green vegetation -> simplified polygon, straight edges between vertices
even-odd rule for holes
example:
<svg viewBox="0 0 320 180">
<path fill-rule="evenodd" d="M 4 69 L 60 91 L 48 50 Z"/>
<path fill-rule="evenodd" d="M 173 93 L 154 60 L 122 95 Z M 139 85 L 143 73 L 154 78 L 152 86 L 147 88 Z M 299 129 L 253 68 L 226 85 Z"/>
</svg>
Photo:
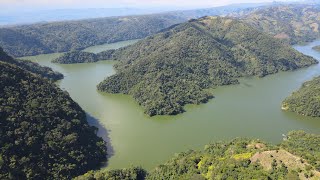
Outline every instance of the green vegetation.
<svg viewBox="0 0 320 180">
<path fill-rule="evenodd" d="M 102 60 L 114 59 L 115 54 L 116 50 L 114 49 L 110 49 L 112 50 L 107 50 L 96 54 L 94 53 L 87 52 L 81 51 L 74 51 L 65 53 L 61 56 L 51 61 L 54 63 L 66 64 L 81 63 L 89 63 L 96 62 Z"/>
<path fill-rule="evenodd" d="M 197 18 L 208 15 L 221 15 L 239 11 L 248 7 L 254 7 L 262 5 L 260 4 L 254 3 L 252 4 L 239 5 L 193 10 L 179 11 L 160 14 L 149 15 L 131 16 L 99 18 L 84 20 L 44 23 L 11 27 L 6 27 L 0 28 L 0 45 L 10 54 L 16 57 L 28 56 L 42 54 L 58 52 L 65 52 L 79 50 L 91 46 L 128 40 L 144 38 L 172 25 L 184 22 L 191 18 Z"/>
<path fill-rule="evenodd" d="M 61 56 L 57 58 L 52 61 L 54 63 L 68 64 L 77 63 L 84 63 L 97 62 L 98 60 L 98 58 L 96 54 L 87 52 L 79 51 L 74 51 L 66 53 Z"/>
<path fill-rule="evenodd" d="M 85 180 L 89 179 L 92 180 L 97 179 L 116 180 L 144 180 L 146 176 L 147 172 L 143 169 L 139 167 L 131 167 L 133 168 L 116 170 L 104 171 L 90 171 L 87 173 L 83 175 L 76 178 L 74 179 L 77 180 Z"/>
<path fill-rule="evenodd" d="M 320 45 L 319 46 L 315 46 L 311 49 L 313 49 L 320 52 Z"/>
<path fill-rule="evenodd" d="M 204 18 L 173 26 L 157 34 L 140 41 L 135 44 L 112 52 L 107 55 L 112 59 L 120 61 L 115 67 L 117 72 L 114 76 L 109 77 L 98 85 L 98 90 L 110 93 L 122 93 L 132 95 L 137 102 L 145 108 L 145 113 L 151 116 L 156 115 L 173 115 L 183 112 L 183 106 L 187 104 L 195 104 L 204 103 L 214 96 L 209 91 L 205 90 L 216 86 L 232 84 L 238 83 L 237 78 L 245 76 L 257 76 L 261 77 L 281 71 L 286 71 L 309 66 L 318 62 L 310 57 L 302 54 L 290 47 L 240 21 L 227 18 L 213 17 L 204 17 Z"/>
<path fill-rule="evenodd" d="M 272 145 L 256 140 L 240 138 L 224 142 L 218 142 L 205 146 L 204 150 L 200 151 L 191 150 L 186 152 L 177 154 L 171 159 L 164 164 L 158 166 L 148 173 L 146 177 L 142 176 L 146 172 L 138 168 L 119 170 L 106 171 L 108 170 L 92 171 L 76 179 L 81 180 L 109 179 L 116 180 L 124 179 L 137 180 L 144 180 L 175 179 L 179 180 L 188 179 L 215 179 L 219 180 L 230 179 L 288 179 L 292 180 L 305 178 L 312 179 L 320 179 L 320 173 L 318 168 L 319 162 L 319 147 L 320 135 L 308 134 L 302 131 L 293 131 L 288 134 L 288 139 L 283 141 L 279 146 Z M 142 174 L 141 176 L 136 174 Z"/>
<path fill-rule="evenodd" d="M 0 158 L 0 179 L 70 179 L 86 172 L 90 170 L 98 168 L 106 159 L 106 145 L 104 141 L 96 135 L 97 128 L 89 126 L 86 120 L 86 115 L 79 105 L 72 100 L 68 93 L 63 91 L 50 81 L 41 77 L 42 75 L 36 74 L 37 69 L 31 73 L 31 66 L 25 66 L 21 62 L 22 66 L 2 51 L 0 51 Z M 27 71 L 23 69 L 27 67 Z"/>
<path fill-rule="evenodd" d="M 277 38 L 282 39 L 292 44 L 294 44 L 312 41 L 320 37 L 320 6 L 302 5 L 284 5 L 282 6 L 275 6 L 264 8 L 259 8 L 245 15 L 241 16 L 244 21 L 250 24 L 254 27 L 265 32 L 269 33 Z"/>
<path fill-rule="evenodd" d="M 39 64 L 26 60 L 16 60 L 6 54 L 0 46 L 0 60 L 7 63 L 14 65 L 15 65 L 34 74 L 34 75 L 38 75 L 42 77 L 47 79 L 54 80 L 54 81 L 63 79 L 63 75 L 60 73 L 53 71 L 51 68 L 47 67 L 40 66 Z"/>
<path fill-rule="evenodd" d="M 282 148 L 287 150 L 291 153 L 301 157 L 302 158 L 306 160 L 308 160 L 306 161 L 317 169 L 317 171 L 320 171 L 320 135 L 314 134 L 310 134 L 306 133 L 303 131 L 291 131 L 287 136 L 287 140 L 282 142 L 280 146 Z"/>
<path fill-rule="evenodd" d="M 285 110 L 298 113 L 299 114 L 307 116 L 320 117 L 320 77 L 317 77 L 312 80 L 304 83 L 301 88 L 297 91 L 292 93 L 292 95 L 291 95 L 284 100 L 282 104 L 282 109 Z"/>
<path fill-rule="evenodd" d="M 90 46 L 127 40 L 143 38 L 157 32 L 162 29 L 183 21 L 187 19 L 178 16 L 169 14 L 157 14 L 155 15 L 133 16 L 103 18 L 86 20 L 46 23 L 0 28 L 0 44 L 6 52 L 16 57 L 27 56 L 50 53 L 80 50 Z"/>
</svg>

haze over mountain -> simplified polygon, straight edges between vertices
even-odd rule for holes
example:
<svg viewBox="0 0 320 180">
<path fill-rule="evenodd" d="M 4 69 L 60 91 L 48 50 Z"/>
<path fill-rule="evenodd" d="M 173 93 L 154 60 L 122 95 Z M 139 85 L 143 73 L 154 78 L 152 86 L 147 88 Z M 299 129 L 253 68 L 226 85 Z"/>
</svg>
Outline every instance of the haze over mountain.
<svg viewBox="0 0 320 180">
<path fill-rule="evenodd" d="M 194 10 L 179 11 L 160 14 L 145 15 L 137 16 L 114 17 L 83 20 L 62 22 L 44 23 L 11 27 L 6 27 L 0 28 L 0 44 L 7 53 L 16 57 L 34 55 L 46 53 L 63 52 L 83 49 L 90 46 L 127 40 L 144 38 L 172 25 L 186 21 L 192 18 L 198 18 L 207 15 L 221 15 L 239 11 L 248 7 L 255 7 L 263 4 L 241 4 L 239 5 L 232 5 L 223 7 Z"/>
<path fill-rule="evenodd" d="M 208 8 L 218 9 L 222 6 L 228 6 L 236 8 L 254 7 L 273 4 L 276 2 L 269 0 L 254 1 L 248 0 L 241 3 L 237 1 L 208 1 L 200 0 L 195 3 L 191 1 L 186 1 L 179 3 L 175 3 L 175 1 L 152 1 L 147 1 L 143 3 L 139 1 L 133 2 L 130 5 L 127 0 L 124 4 L 122 1 L 112 2 L 108 1 L 107 3 L 104 2 L 94 3 L 95 0 L 84 6 L 89 1 L 82 2 L 78 0 L 76 3 L 54 1 L 56 2 L 50 2 L 50 6 L 42 2 L 33 0 L 33 1 L 15 3 L 15 1 L 4 1 L 0 2 L 0 5 L 2 5 L 3 9 L 0 13 L 0 26 L 9 25 L 28 24 L 33 23 L 57 21 L 74 20 L 93 18 L 116 16 L 120 16 L 137 15 L 157 13 L 173 11 L 192 10 L 198 9 L 208 11 Z M 280 3 L 295 2 L 293 1 L 278 1 L 275 3 Z M 216 14 L 203 14 L 206 15 L 218 15 Z M 33 7 L 29 5 L 34 4 Z"/>
<path fill-rule="evenodd" d="M 306 42 L 310 42 L 320 37 L 320 5 L 303 5 L 294 4 L 296 5 L 291 5 L 273 6 L 269 7 L 252 9 L 245 14 L 240 16 L 244 21 L 256 28 L 260 30 L 270 34 L 279 39 L 289 42 L 290 44 L 294 44 Z"/>
</svg>

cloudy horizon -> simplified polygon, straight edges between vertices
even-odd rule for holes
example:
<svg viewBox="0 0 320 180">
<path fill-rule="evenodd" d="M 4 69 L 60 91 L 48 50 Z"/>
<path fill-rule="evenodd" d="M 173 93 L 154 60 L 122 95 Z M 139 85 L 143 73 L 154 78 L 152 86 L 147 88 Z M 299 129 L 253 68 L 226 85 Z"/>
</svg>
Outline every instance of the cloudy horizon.
<svg viewBox="0 0 320 180">
<path fill-rule="evenodd" d="M 55 0 L 54 2 L 51 0 L 0 0 L 0 5 L 7 10 L 22 9 L 56 9 L 79 8 L 121 8 L 125 7 L 132 8 L 139 8 L 162 7 L 190 8 L 198 8 L 209 7 L 222 6 L 231 4 L 246 3 L 256 3 L 273 2 L 274 0 L 222 0 L 216 1 L 218 0 L 199 0 L 195 1 L 189 0 L 106 0 L 89 0 L 91 1 L 83 0 Z M 278 0 L 281 1 L 291 1 L 289 0 Z"/>
</svg>

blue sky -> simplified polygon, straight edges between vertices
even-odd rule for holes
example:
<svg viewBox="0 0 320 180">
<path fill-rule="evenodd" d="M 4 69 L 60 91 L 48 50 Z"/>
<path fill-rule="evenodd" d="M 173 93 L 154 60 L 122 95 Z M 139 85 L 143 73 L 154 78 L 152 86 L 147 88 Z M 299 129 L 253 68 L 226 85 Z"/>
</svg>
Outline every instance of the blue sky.
<svg viewBox="0 0 320 180">
<path fill-rule="evenodd" d="M 151 7 L 182 7 L 191 8 L 220 6 L 229 4 L 238 3 L 252 3 L 267 2 L 271 2 L 274 0 L 0 0 L 0 5 L 3 8 L 8 8 L 12 9 L 17 8 L 73 8 L 102 8 L 125 7 L 138 7 L 142 8 Z M 289 1 L 287 0 L 281 0 L 284 1 Z"/>
</svg>

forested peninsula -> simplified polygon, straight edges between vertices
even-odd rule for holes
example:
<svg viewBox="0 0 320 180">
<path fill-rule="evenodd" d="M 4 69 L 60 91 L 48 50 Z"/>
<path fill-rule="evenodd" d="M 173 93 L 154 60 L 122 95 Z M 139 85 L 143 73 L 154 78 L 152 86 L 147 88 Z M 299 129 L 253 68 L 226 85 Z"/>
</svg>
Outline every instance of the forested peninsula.
<svg viewBox="0 0 320 180">
<path fill-rule="evenodd" d="M 320 45 L 318 46 L 314 46 L 312 49 L 320 52 Z"/>
<path fill-rule="evenodd" d="M 52 73 L 50 69 L 42 67 L 33 63 L 15 60 L 1 50 L 0 53 L 0 150 L 0 179 L 70 179 L 86 172 L 100 167 L 102 163 L 106 161 L 106 144 L 101 138 L 96 136 L 97 128 L 89 126 L 86 120 L 86 114 L 77 103 L 73 101 L 67 92 L 63 91 L 45 77 Z"/>
<path fill-rule="evenodd" d="M 130 94 L 145 109 L 145 113 L 151 116 L 158 115 L 172 115 L 184 112 L 183 106 L 187 104 L 195 104 L 204 103 L 214 96 L 207 89 L 218 86 L 238 83 L 237 77 L 250 76 L 257 76 L 261 77 L 281 71 L 286 71 L 309 66 L 318 62 L 315 59 L 298 52 L 291 47 L 253 28 L 249 25 L 241 21 L 235 19 L 218 17 L 204 17 L 198 19 L 170 27 L 133 45 L 116 50 L 109 57 L 120 62 L 115 65 L 117 72 L 114 76 L 109 77 L 98 85 L 98 90 L 110 93 L 119 93 Z"/>
<path fill-rule="evenodd" d="M 95 53 L 80 51 L 74 51 L 65 53 L 59 57 L 57 58 L 52 60 L 53 63 L 67 64 L 82 63 L 91 63 L 103 60 L 106 60 L 115 59 L 115 54 L 116 50 L 115 49 L 111 49 L 111 50 L 102 51 L 102 52 L 95 54 Z"/>
<path fill-rule="evenodd" d="M 316 117 L 320 117 L 320 77 L 317 77 L 313 79 L 313 80 L 305 82 L 299 90 L 293 93 L 283 101 L 282 105 L 282 109 L 288 111 L 295 112 L 301 115 L 308 116 Z"/>
<path fill-rule="evenodd" d="M 200 151 L 191 150 L 175 155 L 172 159 L 148 172 L 138 167 L 119 170 L 113 170 L 109 171 L 105 170 L 95 171 L 91 171 L 83 175 L 76 178 L 76 180 L 96 180 L 100 179 L 129 180 L 148 180 L 171 179 L 199 179 L 197 180 L 222 179 L 288 179 L 292 180 L 307 179 L 315 180 L 320 178 L 320 145 L 320 136 L 315 134 L 308 134 L 302 131 L 291 131 L 279 145 L 274 145 L 255 139 L 239 138 L 229 141 L 216 142 L 205 146 L 204 150 Z"/>
</svg>

